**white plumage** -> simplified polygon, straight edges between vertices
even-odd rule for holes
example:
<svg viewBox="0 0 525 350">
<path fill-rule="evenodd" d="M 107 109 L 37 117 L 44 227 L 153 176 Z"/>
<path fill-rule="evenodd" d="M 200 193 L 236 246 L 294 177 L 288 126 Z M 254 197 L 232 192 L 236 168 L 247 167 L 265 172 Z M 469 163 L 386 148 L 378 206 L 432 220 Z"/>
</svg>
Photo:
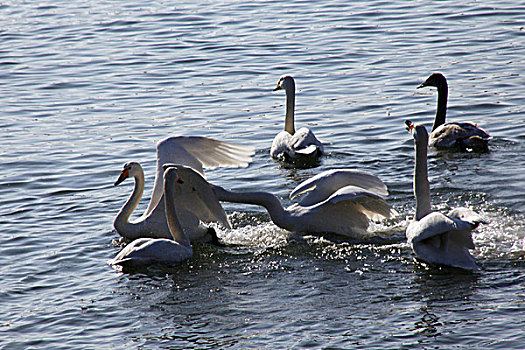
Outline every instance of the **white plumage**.
<svg viewBox="0 0 525 350">
<path fill-rule="evenodd" d="M 380 179 L 369 173 L 345 169 L 328 171 L 320 174 L 311 179 L 304 182 L 291 192 L 292 199 L 302 193 L 309 191 L 308 195 L 300 202 L 284 208 L 278 198 L 270 193 L 261 191 L 257 192 L 233 192 L 217 186 L 213 187 L 218 199 L 223 201 L 259 205 L 266 208 L 273 222 L 278 226 L 287 230 L 303 234 L 316 234 L 331 233 L 354 238 L 363 238 L 368 236 L 367 230 L 370 221 L 392 216 L 396 213 L 385 200 L 387 189 Z"/>
<path fill-rule="evenodd" d="M 164 191 L 166 219 L 172 239 L 158 238 L 142 238 L 135 240 L 126 246 L 113 260 L 109 261 L 109 265 L 119 265 L 125 268 L 131 268 L 145 266 L 153 264 L 174 265 L 192 257 L 193 252 L 189 238 L 187 237 L 181 224 L 179 216 L 182 210 L 195 213 L 197 210 L 199 215 L 204 212 L 214 217 L 225 216 L 224 211 L 210 189 L 206 186 L 194 187 L 194 183 L 187 181 L 184 177 L 179 175 L 178 169 L 167 165 L 164 175 Z"/>
<path fill-rule="evenodd" d="M 414 174 L 414 192 L 416 199 L 416 213 L 414 219 L 409 225 L 406 231 L 407 240 L 418 259 L 431 263 L 451 266 L 475 271 L 478 267 L 475 260 L 468 250 L 475 248 L 472 238 L 472 230 L 485 221 L 477 214 L 470 209 L 461 207 L 453 209 L 448 215 L 431 211 L 430 190 L 428 179 L 427 160 L 428 134 L 423 125 L 414 125 L 410 121 L 406 121 L 415 141 L 415 156 L 416 160 Z"/>
<path fill-rule="evenodd" d="M 286 93 L 286 103 L 285 126 L 284 131 L 279 132 L 274 139 L 270 151 L 270 155 L 274 158 L 282 161 L 293 162 L 297 160 L 302 160 L 315 159 L 324 153 L 323 144 L 319 141 L 311 130 L 305 127 L 295 130 L 294 121 L 295 95 L 295 81 L 290 75 L 281 77 L 274 91 L 284 89 Z"/>
<path fill-rule="evenodd" d="M 115 183 L 116 186 L 130 176 L 135 178 L 135 188 L 132 194 L 115 219 L 114 226 L 118 233 L 125 238 L 134 239 L 146 237 L 161 238 L 172 238 L 167 223 L 164 209 L 163 190 L 163 165 L 170 163 L 185 165 L 194 168 L 198 173 L 203 174 L 203 168 L 228 167 L 246 167 L 251 160 L 251 156 L 254 152 L 253 148 L 203 137 L 188 137 L 181 136 L 164 139 L 157 144 L 157 172 L 153 192 L 148 207 L 142 216 L 130 222 L 130 217 L 140 201 L 144 190 L 144 173 L 139 164 L 135 162 L 127 163 L 124 167 L 119 178 Z M 181 222 L 194 229 L 188 233 L 191 241 L 209 239 L 207 229 L 203 227 L 197 229 L 200 221 L 206 222 L 207 218 L 203 213 L 187 214 L 180 210 Z M 224 226 L 229 227 L 226 221 L 221 221 Z"/>
</svg>

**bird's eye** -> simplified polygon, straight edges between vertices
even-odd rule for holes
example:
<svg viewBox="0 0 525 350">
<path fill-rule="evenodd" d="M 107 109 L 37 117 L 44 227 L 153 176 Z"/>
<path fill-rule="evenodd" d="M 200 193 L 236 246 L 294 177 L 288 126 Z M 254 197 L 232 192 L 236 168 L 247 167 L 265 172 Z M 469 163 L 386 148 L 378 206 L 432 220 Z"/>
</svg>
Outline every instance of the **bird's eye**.
<svg viewBox="0 0 525 350">
<path fill-rule="evenodd" d="M 177 181 L 177 183 L 182 184 L 185 182 L 183 180 L 179 178 Z"/>
</svg>

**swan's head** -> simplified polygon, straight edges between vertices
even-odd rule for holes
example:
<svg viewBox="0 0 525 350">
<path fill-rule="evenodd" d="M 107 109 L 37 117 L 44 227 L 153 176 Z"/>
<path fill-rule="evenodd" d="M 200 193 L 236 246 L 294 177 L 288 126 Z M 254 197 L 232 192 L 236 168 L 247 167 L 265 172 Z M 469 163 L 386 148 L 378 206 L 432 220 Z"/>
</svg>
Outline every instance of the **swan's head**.
<svg viewBox="0 0 525 350">
<path fill-rule="evenodd" d="M 428 144 L 428 133 L 426 129 L 423 125 L 418 124 L 418 125 L 413 124 L 410 120 L 405 120 L 405 124 L 407 125 L 407 130 L 412 134 L 414 139 L 416 143 L 421 144 Z"/>
<path fill-rule="evenodd" d="M 119 177 L 114 184 L 116 186 L 118 185 L 126 179 L 130 177 L 134 177 L 137 176 L 142 173 L 143 175 L 143 171 L 142 168 L 140 164 L 136 162 L 129 162 L 125 164 L 124 165 Z"/>
<path fill-rule="evenodd" d="M 432 73 L 426 80 L 417 87 L 418 89 L 423 87 L 432 86 L 436 87 L 447 86 L 447 82 L 445 76 L 441 73 Z"/>
<path fill-rule="evenodd" d="M 277 87 L 272 91 L 282 90 L 280 89 L 287 91 L 285 92 L 291 91 L 295 91 L 295 83 L 293 77 L 289 75 L 285 75 L 280 78 L 278 82 Z"/>
</svg>

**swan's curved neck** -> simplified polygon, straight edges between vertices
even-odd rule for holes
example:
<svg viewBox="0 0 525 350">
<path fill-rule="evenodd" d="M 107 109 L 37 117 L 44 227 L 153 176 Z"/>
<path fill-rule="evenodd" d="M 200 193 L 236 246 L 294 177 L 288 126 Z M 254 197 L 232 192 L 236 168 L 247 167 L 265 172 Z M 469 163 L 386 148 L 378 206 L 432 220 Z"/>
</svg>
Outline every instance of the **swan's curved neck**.
<svg viewBox="0 0 525 350">
<path fill-rule="evenodd" d="M 165 176 L 164 184 L 165 212 L 169 230 L 174 240 L 184 246 L 191 247 L 191 244 L 189 239 L 185 234 L 179 222 L 177 215 L 175 201 L 175 194 L 173 189 L 173 185 L 174 181 L 169 181 Z"/>
<path fill-rule="evenodd" d="M 295 89 L 293 88 L 289 88 L 285 90 L 286 94 L 286 104 L 285 129 L 283 129 L 292 135 L 295 133 L 294 123 L 294 119 L 295 97 Z"/>
<path fill-rule="evenodd" d="M 430 188 L 428 179 L 427 156 L 428 139 L 424 137 L 423 142 L 416 142 L 415 150 L 416 154 L 415 158 L 414 181 L 414 192 L 416 200 L 416 212 L 415 219 L 419 220 L 431 212 Z"/>
<path fill-rule="evenodd" d="M 260 191 L 254 192 L 237 192 L 229 191 L 219 186 L 212 186 L 218 200 L 236 203 L 250 204 L 262 206 L 267 210 L 273 222 L 278 226 L 287 230 L 294 231 L 292 219 L 287 211 L 283 208 L 281 203 L 277 197 L 270 193 Z"/>
<path fill-rule="evenodd" d="M 435 118 L 432 130 L 433 131 L 438 127 L 443 124 L 445 124 L 446 118 L 446 114 L 448 94 L 448 86 L 446 82 L 437 86 L 437 96 L 438 94 L 437 103 L 437 109 Z"/>
<path fill-rule="evenodd" d="M 128 238 L 133 239 L 140 237 L 140 228 L 135 224 L 129 222 L 130 217 L 138 205 L 142 197 L 144 190 L 144 174 L 141 170 L 141 172 L 133 177 L 135 181 L 134 189 L 131 195 L 120 211 L 115 219 L 114 224 L 115 229 L 124 236 Z"/>
</svg>

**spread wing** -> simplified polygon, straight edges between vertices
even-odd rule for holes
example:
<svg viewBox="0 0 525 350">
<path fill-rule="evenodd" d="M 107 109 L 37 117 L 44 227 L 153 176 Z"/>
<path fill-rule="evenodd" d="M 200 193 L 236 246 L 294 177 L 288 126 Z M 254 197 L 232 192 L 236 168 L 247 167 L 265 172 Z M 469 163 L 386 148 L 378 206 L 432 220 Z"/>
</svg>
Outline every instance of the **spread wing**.
<svg viewBox="0 0 525 350">
<path fill-rule="evenodd" d="M 232 167 L 246 167 L 251 161 L 251 157 L 254 153 L 254 147 L 238 145 L 233 143 L 221 141 L 205 137 L 187 136 L 178 136 L 164 139 L 157 144 L 157 166 L 155 182 L 149 205 L 144 214 L 145 217 L 157 206 L 163 194 L 163 165 L 169 163 L 178 164 L 190 167 L 194 169 L 202 175 L 204 175 L 203 168 Z"/>
<path fill-rule="evenodd" d="M 388 218 L 396 214 L 395 210 L 387 203 L 383 197 L 371 192 L 355 186 L 346 186 L 341 188 L 332 194 L 326 201 L 333 205 L 336 205 L 347 202 L 351 202 L 359 206 L 362 213 L 366 215 L 369 219 L 376 220 L 383 218 Z"/>
<path fill-rule="evenodd" d="M 179 183 L 182 191 L 181 196 L 181 200 L 176 203 L 178 216 L 182 226 L 184 227 L 188 225 L 192 227 L 196 223 L 200 220 L 204 222 L 218 222 L 227 228 L 232 228 L 225 212 L 212 189 L 212 186 L 196 171 L 189 167 L 177 165 L 177 172 L 179 176 Z"/>
<path fill-rule="evenodd" d="M 308 206 L 324 201 L 341 188 L 348 186 L 355 186 L 384 198 L 388 195 L 388 190 L 386 185 L 376 176 L 368 172 L 350 169 L 340 169 L 336 170 L 329 170 L 321 173 L 299 184 L 290 194 L 290 200 L 301 194 L 309 192 L 301 201 L 299 205 Z"/>
</svg>

